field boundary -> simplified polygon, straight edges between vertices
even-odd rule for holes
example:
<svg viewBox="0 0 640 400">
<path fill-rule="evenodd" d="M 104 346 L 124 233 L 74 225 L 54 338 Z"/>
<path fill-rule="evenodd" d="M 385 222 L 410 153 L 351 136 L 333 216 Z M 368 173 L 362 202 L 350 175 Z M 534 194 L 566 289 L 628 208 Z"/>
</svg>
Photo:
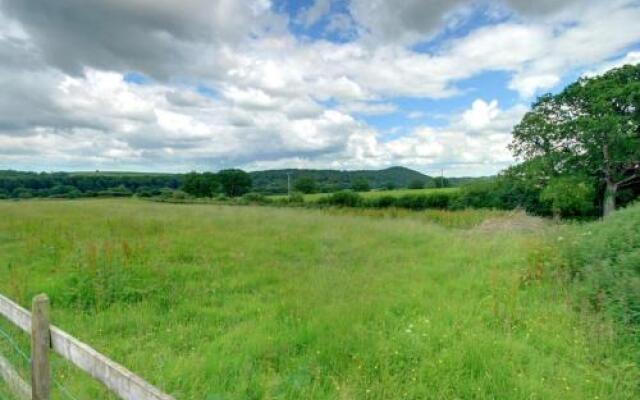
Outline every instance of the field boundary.
<svg viewBox="0 0 640 400">
<path fill-rule="evenodd" d="M 31 358 L 32 374 L 32 387 L 25 383 L 18 383 L 8 382 L 10 386 L 17 388 L 16 393 L 21 399 L 25 391 L 33 392 L 32 399 L 49 399 L 49 397 L 42 397 L 35 392 L 42 390 L 49 391 L 49 368 L 47 351 L 41 352 L 37 350 L 42 341 L 50 338 L 46 346 L 104 385 L 111 391 L 123 400 L 176 400 L 171 396 L 167 395 L 135 374 L 64 331 L 48 323 L 48 311 L 41 313 L 41 309 L 48 310 L 49 300 L 45 295 L 39 295 L 34 298 L 33 305 L 33 313 L 28 311 L 4 296 L 0 294 L 0 313 L 13 324 L 32 336 L 32 354 Z M 18 376 L 5 359 L 0 359 L 0 377 L 13 377 Z"/>
</svg>

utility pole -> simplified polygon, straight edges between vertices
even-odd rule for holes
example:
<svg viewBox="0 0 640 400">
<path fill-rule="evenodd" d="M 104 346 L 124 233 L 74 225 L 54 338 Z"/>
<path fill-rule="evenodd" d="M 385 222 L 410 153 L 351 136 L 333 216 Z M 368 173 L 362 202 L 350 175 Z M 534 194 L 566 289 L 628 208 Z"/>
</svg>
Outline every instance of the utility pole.
<svg viewBox="0 0 640 400">
<path fill-rule="evenodd" d="M 287 172 L 287 180 L 288 196 L 291 197 L 291 172 Z"/>
</svg>

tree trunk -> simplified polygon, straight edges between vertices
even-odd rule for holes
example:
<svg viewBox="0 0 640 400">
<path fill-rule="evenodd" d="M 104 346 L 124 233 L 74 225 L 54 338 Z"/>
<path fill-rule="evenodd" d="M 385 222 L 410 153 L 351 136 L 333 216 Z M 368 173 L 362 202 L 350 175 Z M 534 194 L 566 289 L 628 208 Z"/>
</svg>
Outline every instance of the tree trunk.
<svg viewBox="0 0 640 400">
<path fill-rule="evenodd" d="M 616 194 L 618 185 L 610 180 L 607 180 L 603 206 L 603 216 L 605 217 L 611 214 L 615 210 L 616 206 Z"/>
</svg>

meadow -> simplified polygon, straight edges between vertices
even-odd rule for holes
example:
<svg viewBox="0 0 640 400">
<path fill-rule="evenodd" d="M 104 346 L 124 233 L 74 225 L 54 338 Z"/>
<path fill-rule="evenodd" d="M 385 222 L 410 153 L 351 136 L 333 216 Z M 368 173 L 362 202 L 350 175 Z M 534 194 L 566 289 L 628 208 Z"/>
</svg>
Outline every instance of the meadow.
<svg viewBox="0 0 640 400">
<path fill-rule="evenodd" d="M 451 188 L 435 188 L 413 189 L 376 190 L 365 192 L 357 192 L 363 197 L 367 199 L 373 199 L 386 196 L 400 197 L 406 195 L 427 195 L 439 193 L 454 193 L 460 189 L 456 187 Z M 303 195 L 305 202 L 315 202 L 330 195 L 330 193 L 313 193 Z M 268 197 L 273 200 L 279 200 L 286 199 L 289 195 L 272 195 Z"/>
<path fill-rule="evenodd" d="M 180 399 L 628 399 L 638 396 L 637 343 L 619 334 L 618 323 L 610 316 L 577 307 L 556 248 L 566 228 L 520 214 L 489 211 L 437 211 L 318 209 L 157 203 L 131 199 L 61 201 L 0 201 L 0 292 L 27 307 L 33 295 L 44 291 L 52 298 L 52 322 Z M 53 378 L 77 398 L 111 399 L 105 390 L 60 360 L 54 359 Z M 28 352 L 27 338 L 0 318 L 0 327 Z M 0 351 L 21 366 L 8 341 L 0 337 Z M 69 398 L 55 385 L 54 399 Z"/>
</svg>

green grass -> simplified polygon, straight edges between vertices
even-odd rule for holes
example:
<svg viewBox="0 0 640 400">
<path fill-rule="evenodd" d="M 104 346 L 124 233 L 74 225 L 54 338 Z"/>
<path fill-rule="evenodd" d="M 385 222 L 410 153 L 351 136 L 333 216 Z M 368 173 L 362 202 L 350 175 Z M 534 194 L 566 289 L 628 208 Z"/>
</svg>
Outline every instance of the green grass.
<svg viewBox="0 0 640 400">
<path fill-rule="evenodd" d="M 365 192 L 359 192 L 360 195 L 368 199 L 376 198 L 387 195 L 398 197 L 409 194 L 415 195 L 420 194 L 450 193 L 458 191 L 460 188 L 455 187 L 453 188 L 435 188 L 413 189 L 380 190 Z M 331 195 L 327 193 L 315 193 L 313 194 L 307 194 L 303 196 L 306 202 L 314 202 L 322 198 Z M 287 198 L 287 195 L 273 195 L 268 197 L 274 200 Z"/>
<path fill-rule="evenodd" d="M 15 400 L 15 396 L 10 390 L 8 386 L 0 378 L 0 400 Z"/>
<path fill-rule="evenodd" d="M 638 396 L 638 366 L 631 361 L 633 348 L 616 335 L 616 325 L 600 315 L 576 312 L 567 289 L 554 271 L 554 228 L 543 224 L 533 231 L 516 229 L 507 222 L 516 217 L 504 214 L 445 214 L 429 219 L 428 213 L 366 213 L 355 211 L 154 203 L 128 199 L 107 200 L 0 202 L 0 291 L 26 306 L 35 293 L 46 292 L 52 298 L 53 322 L 180 399 L 628 399 Z M 53 374 L 79 398 L 106 399 L 105 390 L 57 359 Z M 488 218 L 495 223 L 476 226 Z"/>
</svg>

